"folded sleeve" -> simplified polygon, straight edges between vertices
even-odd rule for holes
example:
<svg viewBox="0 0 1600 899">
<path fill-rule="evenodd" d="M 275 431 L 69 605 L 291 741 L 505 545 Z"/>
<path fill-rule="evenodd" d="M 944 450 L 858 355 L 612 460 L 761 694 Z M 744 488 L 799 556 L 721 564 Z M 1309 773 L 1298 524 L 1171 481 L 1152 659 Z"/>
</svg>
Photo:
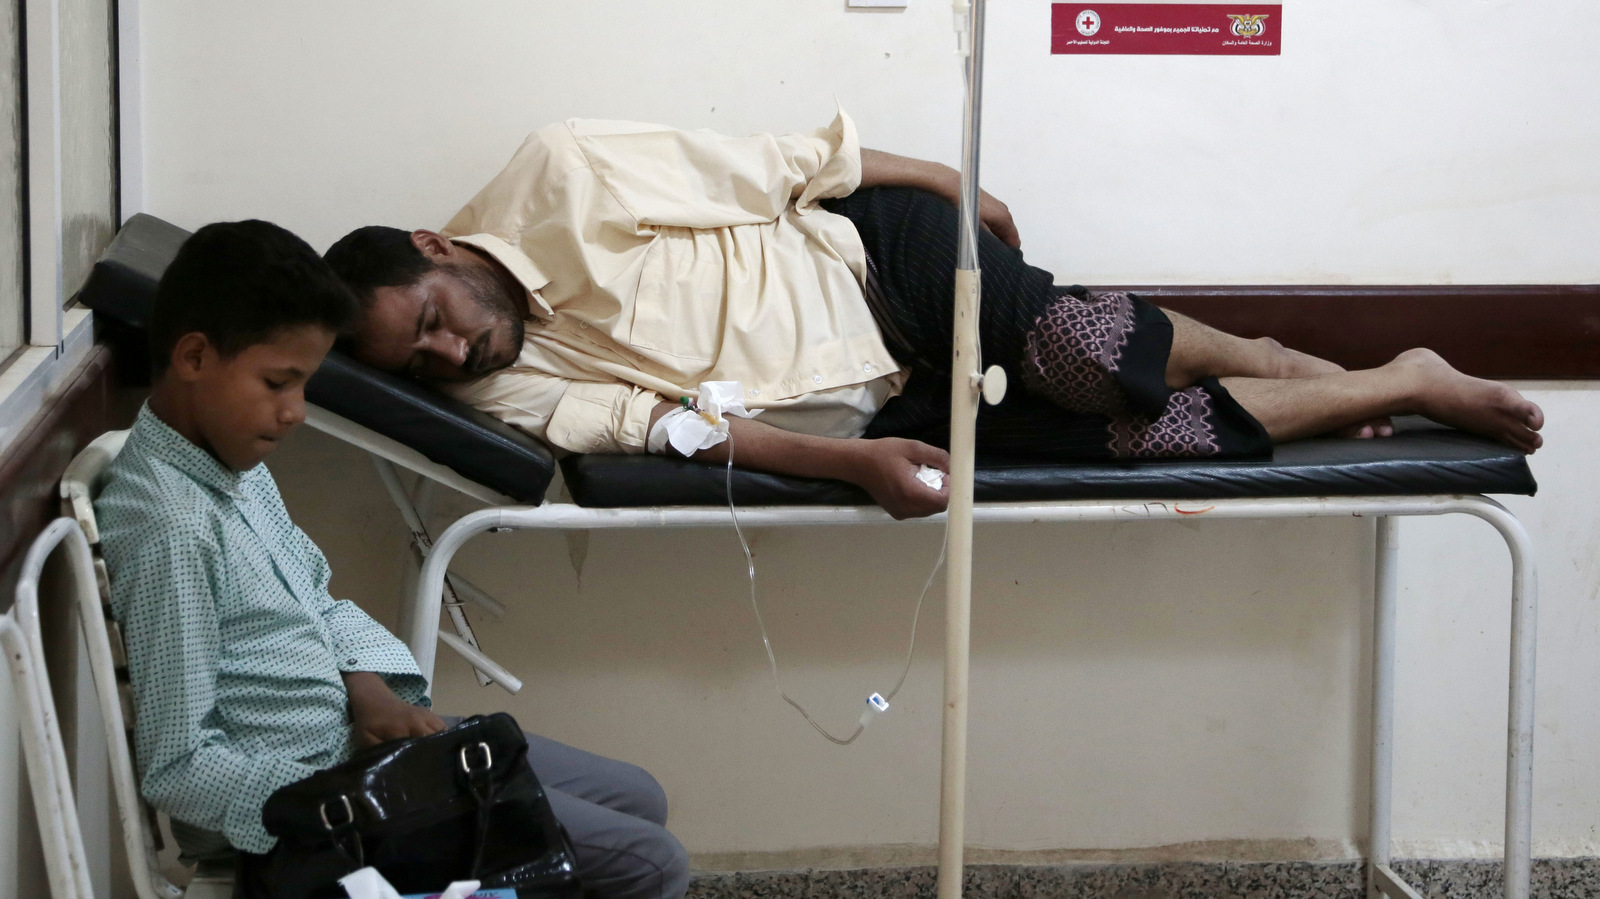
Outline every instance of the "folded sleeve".
<svg viewBox="0 0 1600 899">
<path fill-rule="evenodd" d="M 663 398 L 658 393 L 625 383 L 605 383 L 570 381 L 551 418 L 547 433 L 550 443 L 573 452 L 602 453 L 642 453 L 646 451 L 650 415 Z"/>
<path fill-rule="evenodd" d="M 406 645 L 350 600 L 333 600 L 330 596 L 321 615 L 332 636 L 341 672 L 376 672 L 400 699 L 411 704 L 431 706 L 427 681 L 422 677 L 413 657 Z"/>
<path fill-rule="evenodd" d="M 523 369 L 502 372 L 451 392 L 458 398 L 491 415 L 564 451 L 584 453 L 645 453 L 651 413 L 662 398 L 657 392 L 623 382 L 596 382 L 565 379 Z"/>
<path fill-rule="evenodd" d="M 269 851 L 277 840 L 265 831 L 260 812 L 273 791 L 313 774 L 315 767 L 268 754 L 251 753 L 234 744 L 214 722 L 220 647 L 214 585 L 209 573 L 215 570 L 203 540 L 182 532 L 152 539 L 118 566 L 113 579 L 129 653 L 129 668 L 137 706 L 136 743 L 143 795 L 156 807 L 194 826 L 221 833 L 237 848 L 258 853 Z"/>
<path fill-rule="evenodd" d="M 412 704 L 431 705 L 427 682 L 422 676 L 409 649 L 405 644 L 353 602 L 333 599 L 328 591 L 331 578 L 331 568 L 319 547 L 300 528 L 292 526 L 292 541 L 301 555 L 312 582 L 316 607 L 331 637 L 340 672 L 371 672 L 379 674 L 400 699 Z"/>
<path fill-rule="evenodd" d="M 803 214 L 823 198 L 846 196 L 858 187 L 861 173 L 859 140 L 852 120 L 841 110 L 829 126 L 805 133 L 732 137 L 709 131 L 684 131 L 662 128 L 620 130 L 601 123 L 578 120 L 568 123 L 578 146 L 598 180 L 640 226 L 714 228 L 774 221 L 794 204 Z"/>
</svg>

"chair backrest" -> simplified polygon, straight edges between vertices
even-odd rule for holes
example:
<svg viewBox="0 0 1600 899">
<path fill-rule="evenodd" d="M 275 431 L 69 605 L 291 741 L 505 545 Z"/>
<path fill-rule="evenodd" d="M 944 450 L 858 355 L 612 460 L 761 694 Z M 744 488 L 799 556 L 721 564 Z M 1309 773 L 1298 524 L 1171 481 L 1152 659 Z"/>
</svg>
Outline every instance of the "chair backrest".
<svg viewBox="0 0 1600 899">
<path fill-rule="evenodd" d="M 79 615 L 88 649 L 90 668 L 100 706 L 124 846 L 137 895 L 142 899 L 179 899 L 185 892 L 164 877 L 156 855 L 161 847 L 159 826 L 155 810 L 141 799 L 133 762 L 133 732 L 135 711 L 127 664 L 127 655 L 120 628 L 111 614 L 109 581 L 92 504 L 104 483 L 106 469 L 123 448 L 128 431 L 110 431 L 95 439 L 74 458 L 64 473 L 60 488 L 64 513 L 76 520 L 87 540 L 96 590 L 80 592 Z"/>
<path fill-rule="evenodd" d="M 51 895 L 56 899 L 94 899 L 86 854 L 67 766 L 66 757 L 43 653 L 38 610 L 38 583 L 45 561 L 62 542 L 69 544 L 73 586 L 82 593 L 94 593 L 93 578 L 88 549 L 79 528 L 69 519 L 57 519 L 37 537 L 25 557 L 12 608 L 0 617 L 0 644 L 6 658 L 21 715 L 21 735 Z"/>
</svg>

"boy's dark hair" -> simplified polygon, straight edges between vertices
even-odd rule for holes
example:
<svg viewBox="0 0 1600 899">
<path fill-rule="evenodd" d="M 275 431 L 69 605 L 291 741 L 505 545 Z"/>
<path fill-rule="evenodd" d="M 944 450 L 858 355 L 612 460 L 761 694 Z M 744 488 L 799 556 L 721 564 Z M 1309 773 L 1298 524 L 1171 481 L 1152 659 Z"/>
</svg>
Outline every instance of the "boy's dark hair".
<svg viewBox="0 0 1600 899">
<path fill-rule="evenodd" d="M 350 290 L 305 241 L 279 226 L 262 220 L 207 224 L 188 238 L 166 270 L 157 288 L 149 328 L 153 373 L 159 378 L 168 367 L 174 346 L 185 333 L 201 332 L 225 359 L 266 340 L 282 328 L 317 324 L 340 335 L 355 322 L 360 306 Z"/>
<path fill-rule="evenodd" d="M 371 300 L 376 289 L 383 287 L 404 287 L 415 283 L 436 265 L 412 243 L 410 232 L 397 228 L 373 225 L 355 229 L 332 245 L 324 255 L 325 259 L 356 295 L 364 306 Z"/>
</svg>

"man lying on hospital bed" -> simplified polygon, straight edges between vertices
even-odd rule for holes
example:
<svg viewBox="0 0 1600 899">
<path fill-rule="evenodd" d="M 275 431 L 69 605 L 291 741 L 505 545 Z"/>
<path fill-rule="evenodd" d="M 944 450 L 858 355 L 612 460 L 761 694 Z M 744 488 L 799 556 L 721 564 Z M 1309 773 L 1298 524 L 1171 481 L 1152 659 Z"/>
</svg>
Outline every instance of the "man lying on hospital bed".
<svg viewBox="0 0 1600 899">
<path fill-rule="evenodd" d="M 732 440 L 690 452 L 695 458 L 792 475 L 835 478 L 859 485 L 896 518 L 942 511 L 949 493 L 915 477 L 922 465 L 947 470 L 947 432 L 959 173 L 945 166 L 860 148 L 853 122 L 841 112 L 829 127 L 805 134 L 736 137 L 633 123 L 570 120 L 531 134 L 504 169 L 439 232 L 370 226 L 351 232 L 325 254 L 364 305 L 350 351 L 369 364 L 440 383 L 449 393 L 568 452 L 670 452 L 666 430 L 706 382 L 737 382 L 743 405 L 760 418 L 730 418 Z M 1265 455 L 1275 443 L 1328 433 L 1374 438 L 1392 434 L 1391 415 L 1417 413 L 1531 453 L 1541 445 L 1542 410 L 1505 385 L 1465 376 L 1429 350 L 1410 350 L 1380 368 L 1353 372 L 1266 340 L 1238 339 L 1129 295 L 1055 286 L 1053 275 L 1024 263 L 1015 226 L 1004 203 L 981 195 L 982 356 L 1023 386 L 978 414 L 979 451 L 1070 460 Z"/>
</svg>

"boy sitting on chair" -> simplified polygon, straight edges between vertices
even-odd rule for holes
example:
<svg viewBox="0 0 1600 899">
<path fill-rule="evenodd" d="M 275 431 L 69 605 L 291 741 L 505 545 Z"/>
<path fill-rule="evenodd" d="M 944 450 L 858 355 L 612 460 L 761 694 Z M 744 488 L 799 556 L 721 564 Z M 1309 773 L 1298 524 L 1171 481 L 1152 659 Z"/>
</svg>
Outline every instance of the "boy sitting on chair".
<svg viewBox="0 0 1600 899">
<path fill-rule="evenodd" d="M 406 646 L 350 602 L 331 599 L 327 559 L 289 517 L 264 460 L 305 417 L 303 388 L 333 343 L 357 316 L 357 300 L 307 244 L 275 224 L 250 221 L 207 225 L 187 240 L 160 282 L 149 327 L 155 383 L 96 504 L 115 613 L 124 630 L 137 709 L 136 756 L 143 795 L 170 818 L 186 860 L 210 860 L 241 850 L 240 891 L 249 891 L 251 855 L 272 852 L 276 841 L 263 829 L 262 808 L 273 791 L 345 760 L 356 747 L 437 732 L 447 723 L 429 709 L 428 688 Z M 529 759 L 574 844 L 580 875 L 590 893 L 608 897 L 679 897 L 688 885 L 687 856 L 665 827 L 665 795 L 648 772 L 529 734 Z"/>
</svg>

